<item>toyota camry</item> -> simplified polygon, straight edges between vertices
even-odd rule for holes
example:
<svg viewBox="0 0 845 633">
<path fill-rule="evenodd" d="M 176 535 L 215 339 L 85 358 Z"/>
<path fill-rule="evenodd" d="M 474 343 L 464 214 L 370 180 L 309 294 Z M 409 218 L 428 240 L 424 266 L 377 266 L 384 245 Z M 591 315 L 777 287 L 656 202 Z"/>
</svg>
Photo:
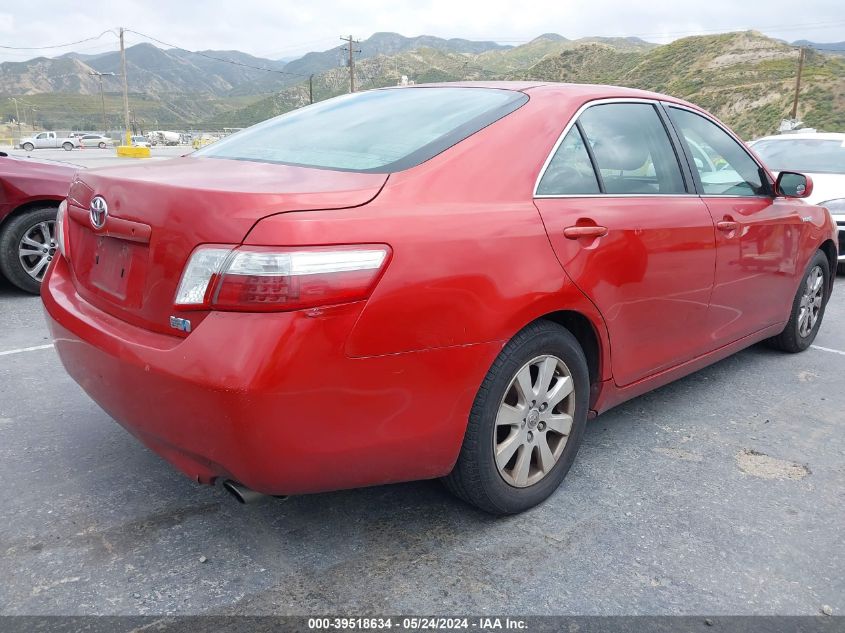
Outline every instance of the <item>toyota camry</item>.
<svg viewBox="0 0 845 633">
<path fill-rule="evenodd" d="M 518 513 L 544 500 L 559 486 L 573 462 L 589 418 L 762 340 L 786 352 L 804 351 L 817 335 L 832 288 L 837 255 L 834 225 L 827 209 L 800 200 L 813 192 L 810 177 L 783 170 L 776 179 L 734 133 L 699 107 L 668 96 L 609 86 L 528 83 L 476 83 L 389 88 L 338 97 L 263 122 L 180 159 L 84 171 L 75 178 L 58 218 L 59 255 L 51 263 L 41 292 L 57 349 L 66 370 L 108 414 L 185 474 L 202 483 L 224 482 L 231 492 L 287 495 L 440 477 L 455 494 L 492 514 Z"/>
</svg>

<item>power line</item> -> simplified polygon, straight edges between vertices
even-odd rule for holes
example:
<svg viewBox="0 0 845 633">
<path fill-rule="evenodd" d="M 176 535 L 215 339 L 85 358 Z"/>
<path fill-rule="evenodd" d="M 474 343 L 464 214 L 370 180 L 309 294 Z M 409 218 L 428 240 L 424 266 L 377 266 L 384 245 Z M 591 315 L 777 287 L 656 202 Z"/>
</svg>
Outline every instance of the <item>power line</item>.
<svg viewBox="0 0 845 633">
<path fill-rule="evenodd" d="M 307 74 L 291 72 L 263 67 L 256 66 L 233 60 L 218 57 L 197 51 L 191 51 L 182 47 L 169 43 L 149 35 L 130 29 L 125 29 L 125 32 L 133 33 L 147 39 L 171 48 L 189 53 L 217 61 L 248 68 L 285 75 L 307 78 Z"/>
<path fill-rule="evenodd" d="M 257 54 L 258 57 L 267 58 L 271 58 L 274 56 L 287 51 L 300 50 L 304 47 L 320 43 L 327 43 L 330 41 L 334 41 L 333 38 L 324 37 L 324 38 L 291 44 L 281 48 L 274 49 L 270 52 Z"/>
<path fill-rule="evenodd" d="M 86 38 L 72 42 L 61 44 L 43 46 L 33 47 L 21 47 L 0 45 L 0 49 L 9 50 L 40 50 L 56 48 L 62 48 L 100 39 L 104 35 L 108 33 L 115 35 L 113 30 L 109 29 L 96 36 Z"/>
</svg>

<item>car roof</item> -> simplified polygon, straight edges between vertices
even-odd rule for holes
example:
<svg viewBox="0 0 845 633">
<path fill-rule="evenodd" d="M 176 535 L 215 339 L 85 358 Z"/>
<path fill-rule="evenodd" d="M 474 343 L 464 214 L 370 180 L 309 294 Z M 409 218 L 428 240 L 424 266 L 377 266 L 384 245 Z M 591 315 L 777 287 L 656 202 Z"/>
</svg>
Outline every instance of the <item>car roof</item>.
<svg viewBox="0 0 845 633">
<path fill-rule="evenodd" d="M 610 85 L 532 81 L 464 81 L 454 82 L 419 84 L 400 88 L 427 88 L 448 87 L 489 88 L 509 90 L 524 92 L 534 95 L 546 95 L 567 98 L 584 102 L 593 100 L 609 98 L 635 98 L 661 100 L 691 107 L 697 110 L 702 110 L 699 106 L 671 96 L 655 92 L 631 88 Z"/>
<path fill-rule="evenodd" d="M 810 139 L 817 140 L 832 140 L 845 142 L 845 133 L 831 133 L 809 132 L 800 132 L 798 133 L 788 133 L 768 136 L 755 139 L 755 142 L 762 141 L 771 141 L 806 140 Z"/>
</svg>

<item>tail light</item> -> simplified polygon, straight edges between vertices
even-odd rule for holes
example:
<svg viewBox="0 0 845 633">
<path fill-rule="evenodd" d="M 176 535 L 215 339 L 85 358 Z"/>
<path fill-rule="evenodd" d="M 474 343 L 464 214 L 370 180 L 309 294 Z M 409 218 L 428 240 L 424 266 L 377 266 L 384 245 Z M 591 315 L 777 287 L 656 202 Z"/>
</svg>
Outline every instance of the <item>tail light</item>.
<svg viewBox="0 0 845 633">
<path fill-rule="evenodd" d="M 286 311 L 356 301 L 369 297 L 387 262 L 391 250 L 385 245 L 366 245 L 294 248 L 242 247 L 235 248 L 209 245 L 200 247 L 194 251 L 182 275 L 174 303 L 179 309 L 209 309 L 239 311 Z"/>
<path fill-rule="evenodd" d="M 69 254 L 66 241 L 67 239 L 66 225 L 67 209 L 67 200 L 65 199 L 60 204 L 58 208 L 55 224 L 55 232 L 58 249 L 64 258 L 69 261 Z"/>
</svg>

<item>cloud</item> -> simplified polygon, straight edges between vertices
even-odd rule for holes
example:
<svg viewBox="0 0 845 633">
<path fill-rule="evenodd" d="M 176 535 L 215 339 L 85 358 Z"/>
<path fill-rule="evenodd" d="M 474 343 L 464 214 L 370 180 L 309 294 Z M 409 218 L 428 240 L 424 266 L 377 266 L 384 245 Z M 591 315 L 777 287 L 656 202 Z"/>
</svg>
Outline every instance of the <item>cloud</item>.
<svg viewBox="0 0 845 633">
<path fill-rule="evenodd" d="M 0 33 L 13 33 L 14 29 L 14 15 L 7 13 L 0 13 Z"/>
</svg>

